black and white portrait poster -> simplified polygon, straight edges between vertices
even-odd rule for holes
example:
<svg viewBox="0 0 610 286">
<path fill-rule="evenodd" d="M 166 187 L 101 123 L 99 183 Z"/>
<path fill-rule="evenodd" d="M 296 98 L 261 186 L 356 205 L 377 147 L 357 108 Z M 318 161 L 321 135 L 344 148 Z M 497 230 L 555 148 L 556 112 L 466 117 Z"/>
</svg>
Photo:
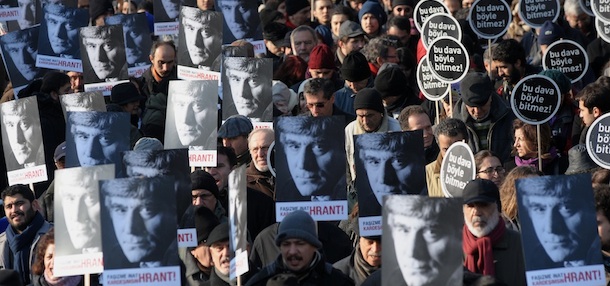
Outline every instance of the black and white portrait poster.
<svg viewBox="0 0 610 286">
<path fill-rule="evenodd" d="M 153 4 L 155 8 L 154 19 L 154 35 L 160 36 L 161 35 L 178 35 L 179 23 L 178 21 L 180 12 L 181 2 L 180 0 L 153 0 Z"/>
<path fill-rule="evenodd" d="M 0 3 L 0 21 L 9 21 L 16 20 L 20 17 L 19 13 L 20 14 L 18 5 L 17 0 L 1 0 Z"/>
<path fill-rule="evenodd" d="M 42 133 L 37 100 L 36 97 L 28 97 L 7 102 L 0 104 L 0 113 L 4 156 L 8 172 L 7 173 L 9 185 L 35 183 L 47 180 L 47 168 L 46 170 Z"/>
<path fill-rule="evenodd" d="M 590 173 L 585 174 L 554 176 L 528 177 L 516 181 L 516 187 L 526 270 L 527 285 L 605 285 L 604 267 L 602 263 L 601 244 L 597 229 L 596 214 Z"/>
<path fill-rule="evenodd" d="M 173 177 L 169 176 L 149 178 L 145 177 L 127 178 L 100 181 L 100 200 L 102 208 L 102 243 L 104 255 L 104 270 L 103 274 L 104 284 L 111 285 L 180 285 L 180 262 L 177 245 L 176 203 L 174 193 L 170 191 L 174 186 Z"/>
<path fill-rule="evenodd" d="M 382 249 L 382 285 L 386 286 L 405 285 L 462 285 L 463 277 L 463 269 L 462 262 L 463 258 L 462 241 L 463 219 L 462 200 L 453 198 L 434 198 L 417 195 L 389 195 L 384 197 Z"/>
<path fill-rule="evenodd" d="M 59 97 L 64 116 L 67 121 L 67 112 L 74 112 L 93 111 L 106 112 L 106 107 L 103 95 L 99 90 L 94 92 L 85 92 L 75 93 L 60 95 Z"/>
<path fill-rule="evenodd" d="M 7 26 L 9 31 L 16 31 L 25 29 L 41 23 L 42 15 L 42 5 L 51 4 L 60 4 L 64 6 L 77 8 L 77 0 L 61 0 L 63 1 L 55 0 L 17 0 L 18 7 L 18 11 L 19 15 L 17 19 L 13 21 L 7 21 Z"/>
<path fill-rule="evenodd" d="M 275 125 L 275 162 L 274 167 L 276 171 L 276 217 L 279 222 L 288 214 L 294 210 L 301 209 L 309 212 L 314 220 L 321 221 L 343 220 L 347 218 L 347 191 L 345 174 L 346 166 L 346 159 L 344 135 L 345 118 L 341 116 L 323 117 L 308 117 L 304 116 L 288 117 L 277 117 Z"/>
<path fill-rule="evenodd" d="M 130 117 L 128 113 L 120 112 L 103 112 L 88 111 L 84 112 L 67 112 L 66 137 L 66 167 L 92 166 L 108 164 L 116 164 L 115 171 L 115 177 L 119 178 L 124 176 L 124 172 L 121 167 L 121 152 L 129 151 L 130 127 Z"/>
<path fill-rule="evenodd" d="M 118 14 L 106 17 L 105 20 L 106 25 L 122 25 L 125 45 L 125 54 L 128 70 L 128 75 L 132 77 L 141 77 L 151 64 L 150 62 L 149 55 L 152 44 L 151 34 L 146 17 L 145 13 L 138 13 L 136 14 Z"/>
<path fill-rule="evenodd" d="M 43 17 L 40 30 L 38 44 L 38 53 L 35 66 L 44 68 L 68 71 L 83 72 L 80 49 L 79 38 L 79 28 L 88 26 L 89 14 L 88 9 L 79 9 L 50 3 L 43 6 Z"/>
<path fill-rule="evenodd" d="M 190 170 L 188 162 L 188 151 L 185 149 L 172 149 L 170 150 L 147 150 L 129 151 L 123 152 L 122 159 L 124 169 L 127 177 L 145 177 L 172 176 L 174 181 L 173 189 L 176 196 L 176 201 L 177 213 L 180 219 L 192 202 L 191 190 Z"/>
<path fill-rule="evenodd" d="M 167 113 L 166 118 L 164 149 L 185 148 L 189 148 L 190 166 L 216 166 L 217 126 L 218 117 L 217 100 L 217 94 L 218 86 L 216 81 L 191 81 L 175 80 L 169 82 Z"/>
<path fill-rule="evenodd" d="M 204 10 L 192 7 L 182 6 L 181 10 L 180 19 L 178 54 L 178 66 L 199 69 L 210 70 L 215 62 L 219 66 L 222 42 L 222 15 L 220 12 Z"/>
<path fill-rule="evenodd" d="M 235 261 L 235 271 L 231 271 L 231 278 L 241 275 L 249 271 L 247 248 L 248 243 L 247 238 L 247 189 L 246 166 L 242 165 L 229 173 L 228 182 L 229 208 L 230 245 Z"/>
<path fill-rule="evenodd" d="M 32 81 L 37 78 L 41 78 L 47 70 L 36 67 L 36 59 L 38 51 L 39 25 L 34 27 L 8 33 L 0 37 L 0 46 L 6 70 L 12 83 L 16 95 L 22 88 L 26 86 Z"/>
<path fill-rule="evenodd" d="M 68 168 L 56 170 L 54 182 L 55 186 L 54 200 L 55 218 L 54 224 L 56 232 L 55 236 L 54 277 L 81 275 L 91 273 L 99 273 L 103 271 L 101 222 L 99 192 L 99 180 L 107 180 L 114 179 L 115 169 L 113 164 L 88 167 Z"/>
<path fill-rule="evenodd" d="M 262 26 L 258 11 L 258 1 L 242 0 L 217 0 L 215 3 L 218 11 L 222 12 L 224 17 L 223 26 L 223 44 L 229 44 L 239 39 L 250 40 L 262 40 Z"/>
<path fill-rule="evenodd" d="M 85 83 L 91 83 L 110 82 L 128 78 L 127 65 L 125 54 L 125 46 L 122 25 L 107 25 L 101 26 L 84 27 L 80 29 L 80 48 L 83 67 L 83 77 Z"/>
<path fill-rule="evenodd" d="M 354 136 L 354 159 L 356 172 L 355 187 L 358 193 L 359 209 L 359 226 L 361 235 L 366 236 L 381 235 L 381 214 L 384 196 L 392 194 L 426 194 L 425 167 L 426 163 L 424 157 L 423 136 L 421 130 L 413 131 L 382 133 L 370 133 Z"/>
<path fill-rule="evenodd" d="M 224 121 L 229 117 L 236 114 L 244 115 L 254 121 L 271 122 L 273 118 L 272 99 L 272 59 L 268 58 L 228 57 L 223 59 L 222 80 L 223 97 L 222 108 L 223 112 L 222 117 Z"/>
</svg>

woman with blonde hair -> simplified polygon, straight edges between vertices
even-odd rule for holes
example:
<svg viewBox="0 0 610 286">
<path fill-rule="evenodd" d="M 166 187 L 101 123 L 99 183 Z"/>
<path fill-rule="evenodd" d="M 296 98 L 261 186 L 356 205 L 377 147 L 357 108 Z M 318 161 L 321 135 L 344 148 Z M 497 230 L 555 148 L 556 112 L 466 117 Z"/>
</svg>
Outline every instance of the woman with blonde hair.
<svg viewBox="0 0 610 286">
<path fill-rule="evenodd" d="M 523 178 L 544 175 L 534 167 L 530 166 L 518 166 L 509 172 L 506 177 L 499 190 L 502 209 L 502 215 L 505 221 L 506 227 L 520 232 L 520 223 L 518 217 L 518 209 L 516 192 L 515 181 Z"/>
</svg>

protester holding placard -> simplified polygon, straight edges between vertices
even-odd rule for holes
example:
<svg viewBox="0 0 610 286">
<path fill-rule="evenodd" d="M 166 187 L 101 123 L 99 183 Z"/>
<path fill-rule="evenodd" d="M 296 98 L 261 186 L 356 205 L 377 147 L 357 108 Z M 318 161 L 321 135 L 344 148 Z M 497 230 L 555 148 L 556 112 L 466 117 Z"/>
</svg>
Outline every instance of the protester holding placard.
<svg viewBox="0 0 610 286">
<path fill-rule="evenodd" d="M 499 188 L 501 204 L 502 206 L 502 214 L 508 228 L 516 231 L 520 231 L 521 225 L 518 215 L 515 181 L 522 178 L 542 175 L 543 174 L 534 167 L 528 166 L 520 166 L 513 169 L 508 173 L 504 182 Z"/>
<path fill-rule="evenodd" d="M 561 93 L 561 101 L 559 109 L 548 123 L 550 125 L 553 141 L 559 152 L 564 156 L 568 153 L 567 152 L 572 146 L 577 144 L 579 142 L 572 142 L 572 127 L 577 111 L 573 99 L 572 83 L 568 77 L 563 73 L 557 70 L 549 69 L 541 72 L 538 74 L 546 76 L 557 84 Z"/>
<path fill-rule="evenodd" d="M 542 160 L 542 172 L 546 175 L 556 175 L 565 173 L 568 166 L 566 157 L 561 157 L 558 153 L 557 149 L 552 144 L 550 127 L 546 123 L 540 125 L 540 133 L 536 132 L 536 126 L 525 123 L 519 119 L 515 119 L 513 123 L 514 137 L 514 144 L 512 154 L 515 158 L 505 163 L 506 167 L 509 171 L 516 166 L 530 166 L 538 168 L 539 160 Z M 538 135 L 540 138 L 541 145 L 538 147 Z M 539 149 L 543 153 L 538 153 Z"/>
<path fill-rule="evenodd" d="M 440 174 L 442 161 L 449 147 L 456 142 L 468 142 L 468 131 L 466 125 L 461 120 L 453 118 L 448 118 L 437 124 L 434 130 L 435 138 L 440 150 L 440 153 L 436 160 L 426 165 L 425 169 L 428 194 L 431 197 L 444 197 L 444 195 L 441 187 Z"/>
<path fill-rule="evenodd" d="M 532 177 L 521 179 L 516 182 L 519 206 L 523 224 L 522 234 L 528 280 L 537 278 L 531 272 L 535 270 L 548 270 L 544 272 L 535 272 L 540 274 L 549 273 L 555 268 L 566 268 L 575 273 L 603 268 L 600 252 L 600 237 L 595 229 L 596 223 L 596 214 L 593 205 L 593 195 L 589 174 L 580 174 L 576 175 Z M 601 280 L 600 275 L 591 279 Z M 569 276 L 566 282 L 572 281 Z"/>
<path fill-rule="evenodd" d="M 41 237 L 36 250 L 34 265 L 32 267 L 33 281 L 33 285 L 38 286 L 50 286 L 54 285 L 71 286 L 78 286 L 83 285 L 83 276 L 72 276 L 56 277 L 54 274 L 54 261 L 56 240 L 54 236 L 55 232 L 52 227 L 45 235 Z M 98 285 L 96 279 L 92 279 L 93 283 L 90 285 Z"/>
<path fill-rule="evenodd" d="M 397 119 L 400 123 L 402 131 L 407 131 L 422 130 L 423 132 L 424 146 L 426 165 L 436 160 L 440 150 L 435 138 L 430 120 L 424 109 L 418 105 L 411 105 L 413 106 L 408 106 L 403 109 Z"/>
<path fill-rule="evenodd" d="M 509 157 L 512 143 L 512 138 L 507 131 L 510 130 L 512 122 L 515 116 L 506 102 L 494 92 L 493 84 L 487 75 L 483 73 L 471 72 L 460 82 L 460 91 L 462 96 L 455 106 L 455 117 L 460 119 L 465 122 L 468 129 L 469 144 L 473 152 L 477 152 L 481 150 L 489 150 L 495 153 L 499 157 L 502 162 L 507 161 Z M 501 72 L 502 66 L 498 65 L 501 76 L 509 75 Z"/>
<path fill-rule="evenodd" d="M 463 230 L 463 249 L 465 256 L 464 265 L 469 271 L 485 275 L 491 275 L 508 285 L 515 286 L 526 286 L 525 268 L 521 246 L 521 239 L 518 233 L 505 227 L 500 214 L 501 205 L 500 196 L 497 186 L 492 181 L 481 179 L 476 179 L 469 182 L 464 189 L 463 195 L 464 203 L 463 207 L 465 224 Z"/>
<path fill-rule="evenodd" d="M 578 100 L 579 116 L 582 120 L 581 122 L 574 121 L 573 130 L 573 140 L 575 145 L 576 143 L 575 139 L 578 139 L 577 143 L 585 143 L 587 131 L 588 129 L 595 120 L 604 114 L 610 111 L 610 102 L 607 98 L 607 94 L 610 93 L 610 86 L 599 80 L 606 77 L 601 77 L 597 81 L 586 86 L 577 94 L 576 99 Z M 576 137 L 578 133 L 579 137 Z"/>
<path fill-rule="evenodd" d="M 538 73 L 541 69 L 530 65 L 526 59 L 526 52 L 521 44 L 514 40 L 511 39 L 500 42 L 492 52 L 492 64 L 496 66 L 498 70 L 498 76 L 503 79 L 503 84 L 497 91 L 498 95 L 507 100 L 509 99 L 515 85 L 525 76 Z"/>
<path fill-rule="evenodd" d="M 44 219 L 37 210 L 39 207 L 38 203 L 35 199 L 33 191 L 27 185 L 13 185 L 3 190 L 1 196 L 3 201 L 4 211 L 10 225 L 4 233 L 0 234 L 0 269 L 12 269 L 18 272 L 22 282 L 26 285 L 30 283 L 30 269 L 34 261 L 35 250 L 40 237 L 46 233 L 53 226 L 44 220 Z"/>
</svg>

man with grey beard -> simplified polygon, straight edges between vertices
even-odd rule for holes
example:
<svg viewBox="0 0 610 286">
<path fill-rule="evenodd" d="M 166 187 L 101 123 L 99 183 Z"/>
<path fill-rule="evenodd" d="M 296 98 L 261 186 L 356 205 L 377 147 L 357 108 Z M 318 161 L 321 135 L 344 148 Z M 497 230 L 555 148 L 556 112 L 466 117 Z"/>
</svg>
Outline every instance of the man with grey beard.
<svg viewBox="0 0 610 286">
<path fill-rule="evenodd" d="M 463 209 L 465 226 L 463 230 L 463 242 L 462 247 L 465 255 L 464 266 L 471 272 L 492 276 L 508 285 L 526 286 L 525 269 L 522 251 L 520 235 L 516 232 L 506 228 L 500 215 L 501 203 L 498 188 L 492 181 L 483 179 L 475 179 L 466 185 L 463 192 Z"/>
</svg>

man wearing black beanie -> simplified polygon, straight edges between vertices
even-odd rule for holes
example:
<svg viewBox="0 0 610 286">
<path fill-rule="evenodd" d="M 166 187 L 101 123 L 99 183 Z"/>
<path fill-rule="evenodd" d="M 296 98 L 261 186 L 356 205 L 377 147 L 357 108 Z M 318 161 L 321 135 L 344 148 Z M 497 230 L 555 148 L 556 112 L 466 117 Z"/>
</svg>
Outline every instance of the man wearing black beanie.
<svg viewBox="0 0 610 286">
<path fill-rule="evenodd" d="M 343 61 L 340 70 L 342 78 L 345 80 L 345 86 L 337 91 L 335 94 L 335 105 L 344 112 L 355 116 L 354 105 L 354 100 L 356 93 L 365 88 L 373 86 L 373 81 L 366 57 L 361 52 L 354 51 L 347 55 Z"/>
<path fill-rule="evenodd" d="M 401 131 L 399 122 L 395 119 L 389 116 L 385 110 L 382 100 L 382 95 L 375 88 L 364 88 L 356 94 L 354 102 L 354 108 L 356 115 L 356 119 L 346 126 L 345 131 L 345 140 L 349 169 L 352 182 L 355 178 L 354 153 L 354 135 L 369 133 L 379 133 L 397 131 Z"/>
</svg>

